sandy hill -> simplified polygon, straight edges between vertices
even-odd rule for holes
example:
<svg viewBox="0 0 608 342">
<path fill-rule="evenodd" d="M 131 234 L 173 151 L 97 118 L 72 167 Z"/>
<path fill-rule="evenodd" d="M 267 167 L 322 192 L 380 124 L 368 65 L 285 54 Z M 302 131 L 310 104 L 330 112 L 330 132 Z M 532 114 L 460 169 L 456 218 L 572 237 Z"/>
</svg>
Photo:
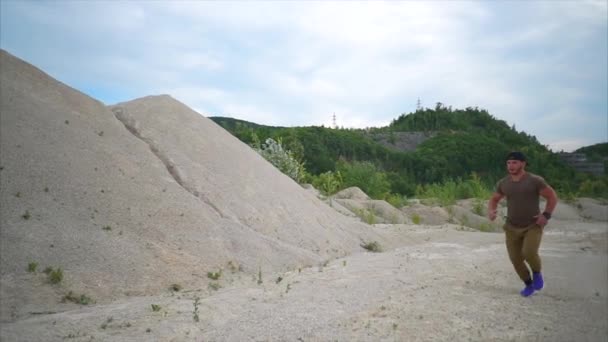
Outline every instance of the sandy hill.
<svg viewBox="0 0 608 342">
<path fill-rule="evenodd" d="M 185 285 L 208 280 L 206 274 L 231 266 L 253 274 L 283 270 L 312 265 L 360 250 L 362 240 L 384 240 L 369 227 L 340 215 L 276 169 L 247 146 L 209 120 L 168 96 L 148 97 L 109 107 L 61 83 L 36 68 L 3 51 L 0 55 L 1 113 L 1 260 L 0 270 L 2 321 L 12 320 L 32 311 L 30 306 L 55 304 L 59 295 L 68 290 L 89 294 L 101 302 L 126 295 L 152 294 L 175 283 Z M 27 271 L 28 263 L 39 263 L 38 272 L 46 267 L 61 268 L 64 274 L 64 289 L 45 286 L 43 277 Z"/>
</svg>

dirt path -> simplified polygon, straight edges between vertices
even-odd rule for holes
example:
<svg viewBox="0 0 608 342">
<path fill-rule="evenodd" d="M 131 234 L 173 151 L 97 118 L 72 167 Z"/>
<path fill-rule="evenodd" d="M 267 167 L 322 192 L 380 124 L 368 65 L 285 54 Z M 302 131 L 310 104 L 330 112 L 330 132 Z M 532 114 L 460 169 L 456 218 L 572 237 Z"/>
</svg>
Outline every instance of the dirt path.
<svg viewBox="0 0 608 342">
<path fill-rule="evenodd" d="M 546 288 L 529 299 L 518 296 L 521 285 L 510 265 L 503 244 L 503 234 L 459 231 L 457 226 L 429 227 L 385 226 L 395 234 L 411 235 L 411 244 L 387 252 L 357 254 L 321 265 L 278 275 L 262 275 L 263 284 L 249 276 L 235 277 L 233 284 L 226 284 L 212 295 L 201 299 L 198 308 L 199 323 L 194 321 L 194 301 L 206 292 L 189 289 L 153 297 L 139 297 L 105 306 L 80 307 L 68 312 L 32 317 L 3 327 L 3 341 L 97 340 L 116 341 L 150 340 L 179 341 L 475 341 L 605 341 L 608 334 L 608 246 L 605 223 L 561 222 L 545 235 L 541 251 L 544 263 Z M 154 313 L 150 304 L 160 305 L 160 311 Z"/>
</svg>

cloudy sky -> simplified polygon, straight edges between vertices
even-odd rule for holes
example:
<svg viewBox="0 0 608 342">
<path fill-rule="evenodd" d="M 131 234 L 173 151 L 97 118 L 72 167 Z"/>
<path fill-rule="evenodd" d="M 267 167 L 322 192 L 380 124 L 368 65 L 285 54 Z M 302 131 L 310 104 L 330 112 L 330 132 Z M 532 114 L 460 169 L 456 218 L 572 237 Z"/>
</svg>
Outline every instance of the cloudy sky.
<svg viewBox="0 0 608 342">
<path fill-rule="evenodd" d="M 477 106 L 536 137 L 554 150 L 572 150 L 585 145 L 608 141 L 608 74 L 607 65 L 608 25 L 608 1 L 508 1 L 298 2 L 108 1 L 34 2 L 2 0 L 0 4 L 0 47 L 42 69 L 54 77 L 108 104 L 112 104 L 152 94 L 169 94 L 206 116 L 228 116 L 268 125 L 293 126 L 331 124 L 334 112 L 339 126 L 350 127 L 384 126 L 400 115 L 414 111 L 419 98 L 423 107 L 434 107 L 437 102 L 456 108 Z"/>
</svg>

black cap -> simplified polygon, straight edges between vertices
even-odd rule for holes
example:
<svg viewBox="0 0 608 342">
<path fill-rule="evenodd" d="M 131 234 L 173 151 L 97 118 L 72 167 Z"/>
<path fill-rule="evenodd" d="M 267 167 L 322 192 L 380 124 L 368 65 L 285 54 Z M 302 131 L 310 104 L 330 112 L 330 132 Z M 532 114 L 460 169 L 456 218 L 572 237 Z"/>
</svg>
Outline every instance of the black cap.
<svg viewBox="0 0 608 342">
<path fill-rule="evenodd" d="M 524 162 L 527 162 L 527 159 L 525 155 L 521 152 L 517 151 L 513 151 L 508 154 L 506 160 L 516 160 Z"/>
</svg>

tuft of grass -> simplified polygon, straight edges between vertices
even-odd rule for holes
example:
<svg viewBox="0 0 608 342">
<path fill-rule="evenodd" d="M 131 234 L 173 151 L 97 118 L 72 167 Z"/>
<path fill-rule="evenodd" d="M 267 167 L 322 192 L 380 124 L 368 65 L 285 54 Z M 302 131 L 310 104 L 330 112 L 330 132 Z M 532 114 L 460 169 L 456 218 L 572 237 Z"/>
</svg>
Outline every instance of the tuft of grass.
<svg viewBox="0 0 608 342">
<path fill-rule="evenodd" d="M 279 276 L 276 281 L 276 284 L 278 284 L 284 279 L 280 276 Z"/>
<path fill-rule="evenodd" d="M 218 283 L 216 282 L 210 282 L 208 286 L 209 286 L 210 289 L 216 291 L 220 289 L 221 287 L 222 286 Z"/>
<path fill-rule="evenodd" d="M 157 312 L 161 310 L 162 307 L 159 305 L 155 304 L 151 304 L 151 307 L 153 312 Z"/>
<path fill-rule="evenodd" d="M 113 228 L 109 225 L 107 225 L 102 228 L 102 229 L 106 231 L 111 231 L 112 229 Z"/>
<path fill-rule="evenodd" d="M 79 295 L 81 296 L 75 295 L 72 291 L 68 291 L 70 292 L 64 296 L 61 302 L 65 302 L 70 301 L 77 304 L 83 305 L 87 305 L 94 302 L 93 301 L 90 296 L 89 297 L 83 294 Z"/>
<path fill-rule="evenodd" d="M 227 265 L 229 270 L 233 273 L 236 273 L 237 271 L 241 271 L 243 270 L 241 265 L 236 266 L 238 265 L 236 263 L 232 261 L 228 261 Z"/>
<path fill-rule="evenodd" d="M 48 279 L 51 284 L 56 284 L 60 283 L 63 279 L 63 272 L 61 268 L 53 269 L 51 267 L 51 271 L 48 274 Z"/>
<path fill-rule="evenodd" d="M 217 280 L 221 277 L 222 273 L 221 269 L 217 272 L 207 272 L 207 277 L 213 280 Z"/>
<path fill-rule="evenodd" d="M 375 241 L 370 242 L 366 243 L 365 243 L 360 246 L 371 252 L 376 252 L 374 253 L 382 252 L 382 249 L 379 243 Z"/>
<path fill-rule="evenodd" d="M 359 218 L 366 223 L 370 225 L 372 225 L 376 223 L 376 217 L 373 210 L 369 209 L 358 209 L 360 210 L 355 210 L 355 212 Z"/>
<path fill-rule="evenodd" d="M 47 267 L 43 270 L 43 274 L 44 273 L 48 275 L 53 271 L 53 268 L 49 266 Z"/>
<path fill-rule="evenodd" d="M 412 222 L 417 225 L 421 223 L 421 218 L 419 214 L 418 213 L 414 213 L 412 216 Z"/>
<path fill-rule="evenodd" d="M 26 210 L 24 214 L 22 216 L 23 219 L 28 220 L 31 218 L 31 213 L 30 215 L 29 210 Z"/>
<path fill-rule="evenodd" d="M 16 192 L 18 193 L 15 193 L 15 197 L 20 198 L 21 197 L 21 193 L 20 192 Z"/>
<path fill-rule="evenodd" d="M 27 269 L 29 273 L 33 273 L 36 272 L 36 271 L 38 264 L 37 262 L 30 262 Z"/>
<path fill-rule="evenodd" d="M 171 291 L 178 292 L 181 290 L 182 290 L 182 286 L 179 284 L 172 284 L 169 288 Z"/>
</svg>

